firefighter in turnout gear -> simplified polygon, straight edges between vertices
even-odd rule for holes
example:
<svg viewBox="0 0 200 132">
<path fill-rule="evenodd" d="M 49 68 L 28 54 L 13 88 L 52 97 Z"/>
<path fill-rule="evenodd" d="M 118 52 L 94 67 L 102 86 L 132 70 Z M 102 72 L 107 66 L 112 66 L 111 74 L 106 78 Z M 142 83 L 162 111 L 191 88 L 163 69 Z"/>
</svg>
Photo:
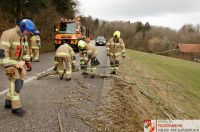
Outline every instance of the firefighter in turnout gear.
<svg viewBox="0 0 200 132">
<path fill-rule="evenodd" d="M 91 74 L 91 78 L 94 78 L 94 76 L 96 72 L 96 66 L 100 64 L 96 57 L 97 55 L 97 48 L 95 46 L 91 45 L 89 40 L 87 39 L 86 38 L 86 42 L 82 40 L 79 41 L 78 46 L 80 50 L 80 65 L 82 73 L 83 74 L 87 74 L 89 71 Z M 91 69 L 88 68 L 88 64 L 91 59 Z"/>
<path fill-rule="evenodd" d="M 31 56 L 34 62 L 39 62 L 39 50 L 41 46 L 40 38 L 39 34 L 40 36 L 40 33 L 37 29 L 32 37 L 31 35 L 31 40 L 30 38 L 31 44 Z"/>
<path fill-rule="evenodd" d="M 120 33 L 119 31 L 115 31 L 112 38 L 110 38 L 106 45 L 107 55 L 108 56 L 109 56 L 111 68 L 111 74 L 117 74 L 117 70 L 119 69 L 119 64 L 120 56 L 122 56 L 122 58 L 125 58 L 125 46 L 124 42 L 120 37 Z"/>
<path fill-rule="evenodd" d="M 67 82 L 68 81 L 71 80 L 72 69 L 73 71 L 76 68 L 75 63 L 76 65 L 75 58 L 76 60 L 75 55 L 75 54 L 72 48 L 66 43 L 63 44 L 57 48 L 55 56 L 57 58 L 57 62 L 58 62 L 56 66 L 61 80 L 62 80 L 64 76 L 65 77 Z"/>
<path fill-rule="evenodd" d="M 28 51 L 27 44 L 28 46 L 27 39 L 27 35 L 28 35 L 35 32 L 35 25 L 31 20 L 27 19 L 22 19 L 15 28 L 10 29 L 3 32 L 1 36 L 0 47 L 0 59 L 4 68 L 9 81 L 9 90 L 6 97 L 5 103 L 5 107 L 6 109 L 10 108 L 12 109 L 12 113 L 17 115 L 18 116 L 22 116 L 26 113 L 25 112 L 22 108 L 20 100 L 20 90 L 22 89 L 24 81 L 26 75 L 26 71 L 25 68 L 26 62 L 30 61 L 30 57 Z M 30 64 L 27 65 L 30 71 L 30 68 L 31 70 Z"/>
</svg>

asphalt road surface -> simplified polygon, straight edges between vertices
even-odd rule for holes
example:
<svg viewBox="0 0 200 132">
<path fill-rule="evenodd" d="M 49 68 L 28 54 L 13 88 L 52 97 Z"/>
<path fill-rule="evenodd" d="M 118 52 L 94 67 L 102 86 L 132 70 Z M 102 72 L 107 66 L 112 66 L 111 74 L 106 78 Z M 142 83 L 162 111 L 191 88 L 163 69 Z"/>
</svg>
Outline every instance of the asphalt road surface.
<svg viewBox="0 0 200 132">
<path fill-rule="evenodd" d="M 53 67 L 54 59 L 54 53 L 48 53 L 40 56 L 40 62 L 33 62 L 33 70 L 29 73 L 27 73 L 27 77 L 23 88 L 21 92 L 21 99 L 23 107 L 27 114 L 23 117 L 18 117 L 12 114 L 10 110 L 4 109 L 5 94 L 7 87 L 7 80 L 4 72 L 2 68 L 0 68 L 0 132 L 58 132 L 60 131 L 59 127 L 58 116 L 59 113 L 61 120 L 61 125 L 65 132 L 73 131 L 97 131 L 94 127 L 90 126 L 87 122 L 91 121 L 96 115 L 96 111 L 100 104 L 101 93 L 104 80 L 100 78 L 95 78 L 93 79 L 88 76 L 84 76 L 79 72 L 73 72 L 71 81 L 59 80 L 58 75 L 45 77 L 37 81 L 34 76 L 38 73 L 49 69 Z M 98 58 L 101 63 L 101 66 L 105 66 L 107 63 L 106 50 L 104 46 L 98 48 Z M 104 73 L 106 69 L 98 69 L 98 73 Z M 79 65 L 79 58 L 77 53 L 77 65 Z"/>
</svg>

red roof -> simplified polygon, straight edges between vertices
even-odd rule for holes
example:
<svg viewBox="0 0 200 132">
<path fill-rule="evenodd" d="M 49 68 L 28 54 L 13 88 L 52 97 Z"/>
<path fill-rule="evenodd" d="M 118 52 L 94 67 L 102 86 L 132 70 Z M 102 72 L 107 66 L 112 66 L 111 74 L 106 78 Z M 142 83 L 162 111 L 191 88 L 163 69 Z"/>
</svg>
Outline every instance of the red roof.
<svg viewBox="0 0 200 132">
<path fill-rule="evenodd" d="M 180 44 L 182 43 L 178 44 L 178 46 L 181 52 L 192 53 L 200 53 L 200 44 Z"/>
</svg>

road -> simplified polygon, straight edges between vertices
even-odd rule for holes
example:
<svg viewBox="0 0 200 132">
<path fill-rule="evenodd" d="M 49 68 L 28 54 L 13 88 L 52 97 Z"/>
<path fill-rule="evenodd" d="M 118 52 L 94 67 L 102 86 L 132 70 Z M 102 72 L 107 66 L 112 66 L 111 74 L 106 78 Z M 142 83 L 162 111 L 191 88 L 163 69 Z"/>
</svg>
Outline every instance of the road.
<svg viewBox="0 0 200 132">
<path fill-rule="evenodd" d="M 27 74 L 26 82 L 21 92 L 21 97 L 23 108 L 26 112 L 25 116 L 21 118 L 16 116 L 11 113 L 11 110 L 5 110 L 4 105 L 5 95 L 3 91 L 7 89 L 6 84 L 7 86 L 5 74 L 2 68 L 0 68 L 0 75 L 1 79 L 0 84 L 0 93 L 1 91 L 0 100 L 0 132 L 15 132 L 17 131 L 22 132 L 59 132 L 58 113 L 61 118 L 61 124 L 65 132 L 72 131 L 98 131 L 88 123 L 96 116 L 96 112 L 100 104 L 101 93 L 104 80 L 99 78 L 92 79 L 87 76 L 83 76 L 80 72 L 73 73 L 71 81 L 59 80 L 59 77 L 56 75 L 43 78 L 41 80 L 37 80 L 34 78 L 35 74 L 46 70 L 53 67 L 54 59 L 54 53 L 48 53 L 40 56 L 40 62 L 36 63 L 33 62 L 33 71 Z M 100 60 L 101 64 L 105 66 L 107 63 L 106 51 L 105 47 L 98 47 L 98 59 Z M 106 69 L 98 69 L 98 73 L 104 73 Z M 77 62 L 79 61 L 79 57 L 77 57 Z"/>
</svg>

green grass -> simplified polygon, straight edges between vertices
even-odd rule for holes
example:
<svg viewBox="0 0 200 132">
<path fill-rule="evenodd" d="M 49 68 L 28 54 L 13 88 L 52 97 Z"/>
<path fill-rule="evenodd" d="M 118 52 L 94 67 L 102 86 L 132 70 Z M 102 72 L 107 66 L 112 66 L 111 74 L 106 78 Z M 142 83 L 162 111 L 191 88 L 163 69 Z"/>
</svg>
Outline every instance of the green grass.
<svg viewBox="0 0 200 132">
<path fill-rule="evenodd" d="M 130 59 L 131 57 L 136 64 L 136 65 L 143 69 L 146 72 L 153 78 L 162 80 L 166 80 L 166 82 L 158 81 L 156 83 L 163 88 L 161 89 L 166 91 L 167 87 L 170 87 L 170 95 L 182 109 L 188 113 L 196 117 L 200 118 L 200 113 L 199 109 L 197 109 L 200 105 L 196 106 L 194 104 L 196 103 L 191 103 L 191 100 L 189 100 L 182 96 L 174 90 L 176 90 L 180 91 L 183 94 L 191 99 L 196 101 L 200 103 L 200 63 L 197 63 L 189 61 L 174 58 L 158 55 L 145 53 L 132 50 L 127 50 L 127 55 Z M 168 82 L 167 84 L 167 79 L 170 82 L 174 82 L 174 84 L 170 86 Z M 140 73 L 135 73 L 135 76 L 141 76 Z"/>
<path fill-rule="evenodd" d="M 147 56 L 143 56 L 146 53 L 134 51 L 132 50 L 127 50 L 128 55 L 134 58 L 136 58 L 136 60 L 142 64 L 139 65 L 143 64 L 144 68 L 151 69 L 151 71 L 153 71 L 159 74 L 166 79 L 172 80 L 177 82 L 183 85 L 184 86 L 192 89 L 196 92 L 200 94 L 200 63 L 197 63 L 189 61 L 173 58 L 168 57 L 164 56 L 158 55 L 147 54 Z M 140 56 L 142 56 L 144 57 L 138 58 Z"/>
</svg>

